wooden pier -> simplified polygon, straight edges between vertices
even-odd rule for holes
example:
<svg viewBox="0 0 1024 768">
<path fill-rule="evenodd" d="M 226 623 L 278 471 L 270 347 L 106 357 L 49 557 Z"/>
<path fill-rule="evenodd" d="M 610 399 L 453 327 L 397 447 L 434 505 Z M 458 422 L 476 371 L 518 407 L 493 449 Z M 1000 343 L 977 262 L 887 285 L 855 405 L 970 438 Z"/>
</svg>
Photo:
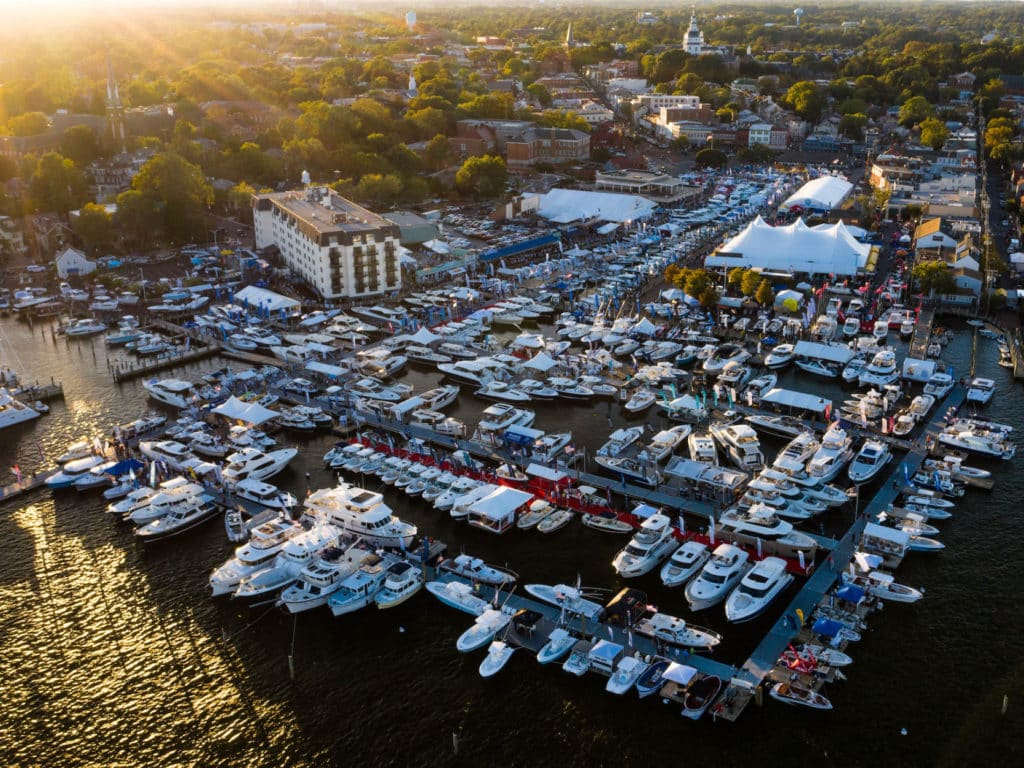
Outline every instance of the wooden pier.
<svg viewBox="0 0 1024 768">
<path fill-rule="evenodd" d="M 23 477 L 22 481 L 0 487 L 0 503 L 4 503 L 20 496 L 23 494 L 43 486 L 46 480 L 59 472 L 59 468 L 54 468 L 44 472 L 40 472 L 35 474 L 30 477 Z"/>
<path fill-rule="evenodd" d="M 909 346 L 908 357 L 922 360 L 927 358 L 927 349 L 931 335 L 933 321 L 934 319 L 934 309 L 930 308 L 923 308 L 919 311 L 914 329 L 914 333 Z"/>
<path fill-rule="evenodd" d="M 146 376 L 152 373 L 198 361 L 219 353 L 220 349 L 217 345 L 195 346 L 188 351 L 174 352 L 164 355 L 159 355 L 149 360 L 138 362 L 127 362 L 111 365 L 111 372 L 115 382 L 120 382 Z"/>
</svg>

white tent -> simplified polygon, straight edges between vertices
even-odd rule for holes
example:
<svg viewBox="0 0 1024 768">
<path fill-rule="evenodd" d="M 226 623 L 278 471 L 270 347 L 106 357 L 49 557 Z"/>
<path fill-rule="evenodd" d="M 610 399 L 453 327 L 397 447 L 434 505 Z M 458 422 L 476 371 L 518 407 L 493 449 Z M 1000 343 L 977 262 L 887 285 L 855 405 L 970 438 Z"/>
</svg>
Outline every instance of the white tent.
<svg viewBox="0 0 1024 768">
<path fill-rule="evenodd" d="M 482 522 L 489 528 L 497 530 L 504 530 L 515 522 L 515 511 L 533 499 L 532 494 L 505 486 L 500 486 L 488 495 L 472 504 L 469 508 L 469 517 L 471 522 L 475 520 Z"/>
<path fill-rule="evenodd" d="M 545 351 L 541 351 L 530 360 L 523 364 L 523 368 L 530 368 L 542 372 L 546 372 L 559 364 Z"/>
<path fill-rule="evenodd" d="M 647 317 L 644 317 L 632 327 L 630 332 L 646 336 L 651 336 L 658 332 L 659 327 L 650 321 Z"/>
<path fill-rule="evenodd" d="M 298 315 L 301 311 L 301 302 L 266 289 L 251 285 L 243 288 L 234 294 L 233 303 L 251 307 L 260 307 L 266 309 L 275 314 L 280 313 L 283 309 L 287 315 Z"/>
<path fill-rule="evenodd" d="M 245 422 L 254 426 L 258 426 L 278 415 L 276 412 L 255 403 L 246 403 L 233 396 L 212 411 L 228 419 Z"/>
<path fill-rule="evenodd" d="M 807 182 L 784 202 L 781 207 L 785 209 L 799 208 L 822 211 L 838 208 L 853 190 L 853 184 L 842 178 L 826 175 Z"/>
<path fill-rule="evenodd" d="M 667 301 L 680 300 L 680 301 L 684 299 L 686 295 L 684 291 L 678 288 L 670 288 L 661 292 L 661 297 Z"/>
<path fill-rule="evenodd" d="M 785 289 L 777 293 L 774 300 L 775 309 L 783 306 L 784 302 L 788 299 L 793 299 L 797 302 L 798 306 L 802 306 L 805 300 L 804 294 L 798 291 L 790 289 Z"/>
<path fill-rule="evenodd" d="M 425 325 L 409 338 L 409 341 L 421 345 L 428 345 L 441 339 L 442 337 L 432 332 Z"/>
<path fill-rule="evenodd" d="M 449 254 L 451 251 L 450 247 L 445 242 L 435 239 L 423 242 L 423 247 L 437 254 L 444 255 Z"/>
<path fill-rule="evenodd" d="M 511 342 L 510 346 L 517 348 L 539 349 L 543 349 L 545 345 L 545 341 L 542 334 L 522 333 Z"/>
<path fill-rule="evenodd" d="M 550 221 L 563 224 L 594 219 L 606 222 L 627 222 L 648 217 L 655 211 L 656 204 L 640 196 L 624 194 L 564 189 L 553 189 L 540 197 L 539 215 Z"/>
<path fill-rule="evenodd" d="M 841 222 L 822 228 L 808 228 L 801 218 L 789 226 L 773 227 L 758 216 L 745 229 L 722 246 L 720 250 L 706 259 L 706 266 L 713 268 L 747 267 L 775 272 L 825 274 L 852 276 L 865 266 L 871 251 L 871 246 L 857 241 Z"/>
</svg>

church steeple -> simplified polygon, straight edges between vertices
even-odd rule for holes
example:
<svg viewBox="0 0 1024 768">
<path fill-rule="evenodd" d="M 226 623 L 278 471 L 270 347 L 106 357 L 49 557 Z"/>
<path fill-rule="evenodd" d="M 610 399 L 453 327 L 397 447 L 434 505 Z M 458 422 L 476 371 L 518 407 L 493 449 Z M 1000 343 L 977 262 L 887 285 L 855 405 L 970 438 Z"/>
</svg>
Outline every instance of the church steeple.
<svg viewBox="0 0 1024 768">
<path fill-rule="evenodd" d="M 575 47 L 575 41 L 573 31 L 573 27 L 572 22 L 569 22 L 565 39 L 565 47 L 570 49 Z"/>
<path fill-rule="evenodd" d="M 106 51 L 107 86 L 106 110 L 112 138 L 120 151 L 125 151 L 125 132 L 124 109 L 122 105 L 116 80 L 114 76 L 108 47 Z"/>
</svg>

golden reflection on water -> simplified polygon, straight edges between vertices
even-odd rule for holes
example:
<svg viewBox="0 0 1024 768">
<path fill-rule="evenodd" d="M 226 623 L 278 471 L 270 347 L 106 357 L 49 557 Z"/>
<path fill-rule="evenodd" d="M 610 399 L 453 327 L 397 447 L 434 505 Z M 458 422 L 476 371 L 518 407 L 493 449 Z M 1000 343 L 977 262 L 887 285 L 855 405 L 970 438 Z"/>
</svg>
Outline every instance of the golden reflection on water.
<svg viewBox="0 0 1024 768">
<path fill-rule="evenodd" d="M 293 740 L 297 729 L 288 703 L 263 701 L 250 687 L 240 659 L 231 647 L 201 627 L 190 602 L 166 600 L 161 604 L 143 564 L 121 546 L 107 542 L 90 550 L 80 538 L 56 523 L 54 503 L 49 500 L 18 509 L 11 517 L 26 546 L 21 555 L 26 567 L 0 582 L 0 651 L 4 672 L 0 684 L 0 765 L 198 765 L 262 763 L 269 755 L 296 752 L 295 745 L 280 742 Z"/>
</svg>

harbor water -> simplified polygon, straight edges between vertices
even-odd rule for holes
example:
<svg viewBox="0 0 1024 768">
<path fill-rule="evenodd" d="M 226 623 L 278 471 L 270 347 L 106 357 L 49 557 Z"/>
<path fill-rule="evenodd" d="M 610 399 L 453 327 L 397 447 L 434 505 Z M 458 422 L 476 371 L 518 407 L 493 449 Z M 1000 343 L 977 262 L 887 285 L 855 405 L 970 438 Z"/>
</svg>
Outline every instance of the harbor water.
<svg viewBox="0 0 1024 768">
<path fill-rule="evenodd" d="M 476 672 L 483 654 L 459 654 L 454 642 L 471 621 L 423 593 L 393 611 L 367 609 L 335 620 L 325 608 L 292 618 L 268 604 L 252 607 L 209 595 L 207 574 L 232 553 L 221 525 L 214 523 L 167 543 L 145 548 L 104 510 L 100 494 L 36 491 L 4 504 L 0 518 L 0 701 L 0 765 L 92 766 L 593 765 L 711 764 L 720 765 L 976 765 L 1020 753 L 1024 745 L 1024 626 L 1019 597 L 1024 476 L 1014 462 L 973 461 L 995 471 L 995 491 L 969 490 L 940 536 L 948 548 L 940 554 L 911 553 L 897 574 L 898 582 L 927 588 L 926 598 L 916 605 L 891 604 L 870 618 L 870 632 L 846 650 L 855 658 L 845 681 L 825 689 L 836 708 L 830 714 L 790 708 L 768 699 L 732 724 L 684 720 L 675 706 L 606 694 L 602 678 L 570 676 L 519 652 L 500 675 L 484 681 Z M 25 475 L 48 467 L 67 445 L 138 417 L 153 407 L 139 381 L 113 384 L 102 338 L 69 341 L 52 334 L 52 325 L 0 319 L 0 361 L 26 379 L 63 382 L 65 395 L 39 420 L 2 431 L 0 469 L 18 465 Z M 457 524 L 419 500 L 385 489 L 386 502 L 423 532 L 521 574 L 521 583 L 575 583 L 616 591 L 622 587 L 609 562 L 626 539 L 572 525 L 550 536 L 514 530 L 500 537 Z M 681 591 L 661 588 L 656 572 L 634 582 L 658 608 L 724 634 L 715 658 L 739 666 L 799 585 L 758 621 L 736 627 L 725 622 L 721 607 L 691 616 Z M 576 445 L 596 450 L 612 428 L 627 422 L 617 403 L 535 404 L 538 429 L 573 431 Z M 336 481 L 320 460 L 335 438 L 279 438 L 300 448 L 299 457 L 274 483 L 300 496 Z M 1024 402 L 1007 372 L 997 367 L 996 342 L 978 338 L 978 372 L 998 382 L 988 415 L 1024 434 Z M 959 376 L 968 374 L 973 336 L 962 326 L 944 355 Z M 842 389 L 787 370 L 779 383 L 843 400 Z M 451 414 L 474 426 L 484 405 L 465 389 Z M 841 533 L 854 515 L 849 507 L 825 513 L 820 532 Z M 401 378 L 419 389 L 437 383 L 437 373 L 412 369 Z M 187 379 L 226 363 L 215 358 L 177 372 Z M 659 430 L 665 421 L 653 411 L 644 420 Z M 765 442 L 769 459 L 782 443 Z M 1000 716 L 1004 693 L 1010 696 L 1008 713 Z"/>
</svg>

